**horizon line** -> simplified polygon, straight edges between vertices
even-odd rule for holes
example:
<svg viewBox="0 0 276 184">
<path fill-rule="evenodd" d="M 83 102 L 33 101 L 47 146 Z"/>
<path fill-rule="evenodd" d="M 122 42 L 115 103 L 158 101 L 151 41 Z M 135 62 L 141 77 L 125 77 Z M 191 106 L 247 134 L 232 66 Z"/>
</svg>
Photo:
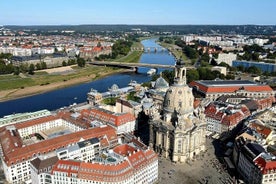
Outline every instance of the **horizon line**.
<svg viewBox="0 0 276 184">
<path fill-rule="evenodd" d="M 276 26 L 276 24 L 119 24 L 121 23 L 108 24 L 102 23 L 104 24 L 25 24 L 27 25 L 21 24 L 12 24 L 0 25 L 0 26 L 4 27 L 5 26 L 41 26 L 82 26 L 97 25 L 101 26 L 102 25 L 112 26 L 116 25 L 125 26 Z"/>
</svg>

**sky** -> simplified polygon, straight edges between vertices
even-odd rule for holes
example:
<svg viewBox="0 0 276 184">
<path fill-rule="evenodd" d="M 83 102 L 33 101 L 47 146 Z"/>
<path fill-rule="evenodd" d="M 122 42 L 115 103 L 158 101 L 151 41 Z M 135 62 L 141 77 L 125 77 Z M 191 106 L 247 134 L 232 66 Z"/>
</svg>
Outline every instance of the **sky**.
<svg viewBox="0 0 276 184">
<path fill-rule="evenodd" d="M 236 25 L 247 24 L 270 25 L 276 25 L 276 0 L 0 0 L 0 25 L 69 25 L 92 24 L 136 24 L 159 25 L 185 25 L 190 24 L 194 25 L 203 24 Z"/>
</svg>

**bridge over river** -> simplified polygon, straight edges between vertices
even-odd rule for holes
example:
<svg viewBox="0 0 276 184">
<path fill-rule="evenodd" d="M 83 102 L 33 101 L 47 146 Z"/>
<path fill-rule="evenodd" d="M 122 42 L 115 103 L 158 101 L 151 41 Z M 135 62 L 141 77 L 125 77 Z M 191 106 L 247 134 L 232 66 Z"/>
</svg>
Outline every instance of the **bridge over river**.
<svg viewBox="0 0 276 184">
<path fill-rule="evenodd" d="M 98 61 L 90 61 L 92 62 L 87 62 L 87 64 L 103 66 L 119 67 L 122 68 L 135 69 L 133 70 L 137 71 L 137 68 L 139 67 L 156 68 L 154 69 L 163 68 L 172 69 L 176 66 L 174 65 L 167 65 L 157 64 L 141 63 L 133 63 L 117 62 Z M 185 68 L 189 69 L 193 69 L 195 67 L 191 67 L 192 66 L 188 67 Z"/>
</svg>

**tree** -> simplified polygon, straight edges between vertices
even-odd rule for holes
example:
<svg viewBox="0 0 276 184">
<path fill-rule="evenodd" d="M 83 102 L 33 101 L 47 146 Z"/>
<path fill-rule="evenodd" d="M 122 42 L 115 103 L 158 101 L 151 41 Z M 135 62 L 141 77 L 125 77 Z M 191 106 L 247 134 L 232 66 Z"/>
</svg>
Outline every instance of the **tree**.
<svg viewBox="0 0 276 184">
<path fill-rule="evenodd" d="M 173 44 L 173 40 L 170 38 L 166 38 L 165 41 L 165 43 L 172 44 Z"/>
<path fill-rule="evenodd" d="M 10 74 L 11 73 L 13 73 L 14 69 L 14 67 L 10 62 L 7 66 L 6 64 L 6 72 Z"/>
<path fill-rule="evenodd" d="M 9 53 L 1 53 L 0 55 L 0 59 L 6 59 L 10 60 L 11 59 L 13 55 Z"/>
<path fill-rule="evenodd" d="M 185 46 L 183 49 L 184 54 L 189 58 L 191 59 L 195 59 L 199 56 L 198 55 L 197 51 L 193 48 L 189 46 Z"/>
<path fill-rule="evenodd" d="M 206 68 L 200 67 L 199 69 L 198 67 L 199 79 L 202 80 L 206 79 L 207 73 L 206 72 Z"/>
<path fill-rule="evenodd" d="M 174 83 L 174 71 L 166 70 L 165 69 L 162 73 L 162 76 L 170 85 Z"/>
<path fill-rule="evenodd" d="M 225 77 L 225 79 L 230 80 L 234 80 L 235 79 L 235 75 L 227 74 Z"/>
<path fill-rule="evenodd" d="M 245 70 L 245 67 L 243 65 L 239 65 L 238 67 L 237 65 L 237 69 L 242 72 L 246 71 Z"/>
<path fill-rule="evenodd" d="M 85 60 L 82 58 L 77 58 L 77 63 L 79 67 L 84 67 L 85 65 Z"/>
<path fill-rule="evenodd" d="M 41 69 L 47 69 L 47 65 L 46 62 L 41 62 Z"/>
<path fill-rule="evenodd" d="M 66 61 L 63 61 L 62 64 L 62 66 L 67 66 L 67 65 Z"/>
<path fill-rule="evenodd" d="M 13 73 L 14 69 L 13 65 L 12 64 L 8 64 L 6 65 L 4 61 L 0 59 L 0 74 L 8 74 Z"/>
<path fill-rule="evenodd" d="M 34 64 L 30 64 L 28 72 L 31 76 L 32 74 L 33 76 L 35 68 Z"/>
<path fill-rule="evenodd" d="M 209 63 L 210 58 L 208 53 L 204 52 L 206 53 L 203 53 L 200 59 L 202 61 Z"/>
<path fill-rule="evenodd" d="M 201 61 L 200 65 L 201 63 L 201 67 L 207 67 L 211 65 L 209 63 L 205 61 Z"/>
<path fill-rule="evenodd" d="M 199 79 L 202 80 L 212 80 L 216 78 L 217 76 L 216 77 L 217 73 L 216 72 L 212 72 L 209 68 L 203 67 L 201 67 L 197 69 L 199 74 Z"/>
<path fill-rule="evenodd" d="M 68 65 L 72 65 L 76 64 L 76 60 L 74 59 L 69 59 L 68 61 Z"/>
<path fill-rule="evenodd" d="M 20 74 L 20 70 L 18 66 L 17 66 L 15 67 L 14 68 L 14 75 L 19 75 Z"/>
<path fill-rule="evenodd" d="M 41 70 L 41 64 L 40 63 L 36 63 L 36 68 L 37 70 Z"/>
<path fill-rule="evenodd" d="M 164 38 L 165 37 L 161 36 L 159 38 L 159 42 L 163 42 Z"/>
<path fill-rule="evenodd" d="M 136 96 L 135 95 L 136 92 L 130 92 L 127 96 L 127 100 L 130 100 L 138 102 L 140 101 L 140 98 Z"/>
<path fill-rule="evenodd" d="M 255 52 L 253 53 L 252 54 L 252 60 L 257 61 L 259 60 L 259 54 Z"/>
<path fill-rule="evenodd" d="M 115 105 L 116 103 L 117 98 L 113 97 L 109 97 L 109 98 L 102 99 L 104 100 L 102 102 L 107 105 Z"/>
<path fill-rule="evenodd" d="M 254 74 L 260 75 L 262 72 L 260 69 L 255 66 L 251 66 L 249 67 L 248 67 L 246 71 L 249 73 Z"/>
<path fill-rule="evenodd" d="M 185 42 L 183 40 L 179 39 L 178 38 L 175 42 L 175 46 L 176 45 L 182 48 L 182 50 L 185 46 Z"/>
<path fill-rule="evenodd" d="M 216 78 L 224 79 L 226 77 L 218 71 L 214 70 L 213 72 L 212 70 L 212 75 Z"/>
<path fill-rule="evenodd" d="M 193 81 L 199 80 L 199 74 L 197 70 L 193 69 L 192 70 L 188 70 L 187 73 L 187 83 L 189 83 Z"/>
<path fill-rule="evenodd" d="M 222 62 L 219 64 L 217 65 L 220 66 L 230 68 L 230 67 L 227 63 L 223 62 Z"/>
<path fill-rule="evenodd" d="M 20 72 L 24 73 L 28 71 L 29 68 L 27 63 L 23 63 L 19 66 Z"/>
</svg>

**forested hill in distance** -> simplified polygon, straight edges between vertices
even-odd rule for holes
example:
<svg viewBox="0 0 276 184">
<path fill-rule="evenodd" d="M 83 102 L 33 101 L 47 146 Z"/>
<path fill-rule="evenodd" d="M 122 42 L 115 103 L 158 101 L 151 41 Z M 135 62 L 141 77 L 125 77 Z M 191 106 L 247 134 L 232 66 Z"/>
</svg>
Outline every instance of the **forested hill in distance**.
<svg viewBox="0 0 276 184">
<path fill-rule="evenodd" d="M 126 32 L 131 31 L 138 28 L 143 31 L 147 31 L 153 33 L 159 32 L 160 33 L 169 32 L 173 34 L 180 34 L 178 35 L 187 34 L 231 34 L 254 35 L 275 35 L 276 31 L 276 25 L 118 25 L 104 25 L 99 24 L 95 25 L 43 25 L 27 26 L 5 25 L 4 27 L 9 29 L 16 30 L 24 30 L 41 31 L 45 32 L 52 31 L 71 30 L 73 31 L 87 33 L 92 32 L 96 33 L 97 32 L 109 32 L 107 31 L 116 32 Z"/>
</svg>

